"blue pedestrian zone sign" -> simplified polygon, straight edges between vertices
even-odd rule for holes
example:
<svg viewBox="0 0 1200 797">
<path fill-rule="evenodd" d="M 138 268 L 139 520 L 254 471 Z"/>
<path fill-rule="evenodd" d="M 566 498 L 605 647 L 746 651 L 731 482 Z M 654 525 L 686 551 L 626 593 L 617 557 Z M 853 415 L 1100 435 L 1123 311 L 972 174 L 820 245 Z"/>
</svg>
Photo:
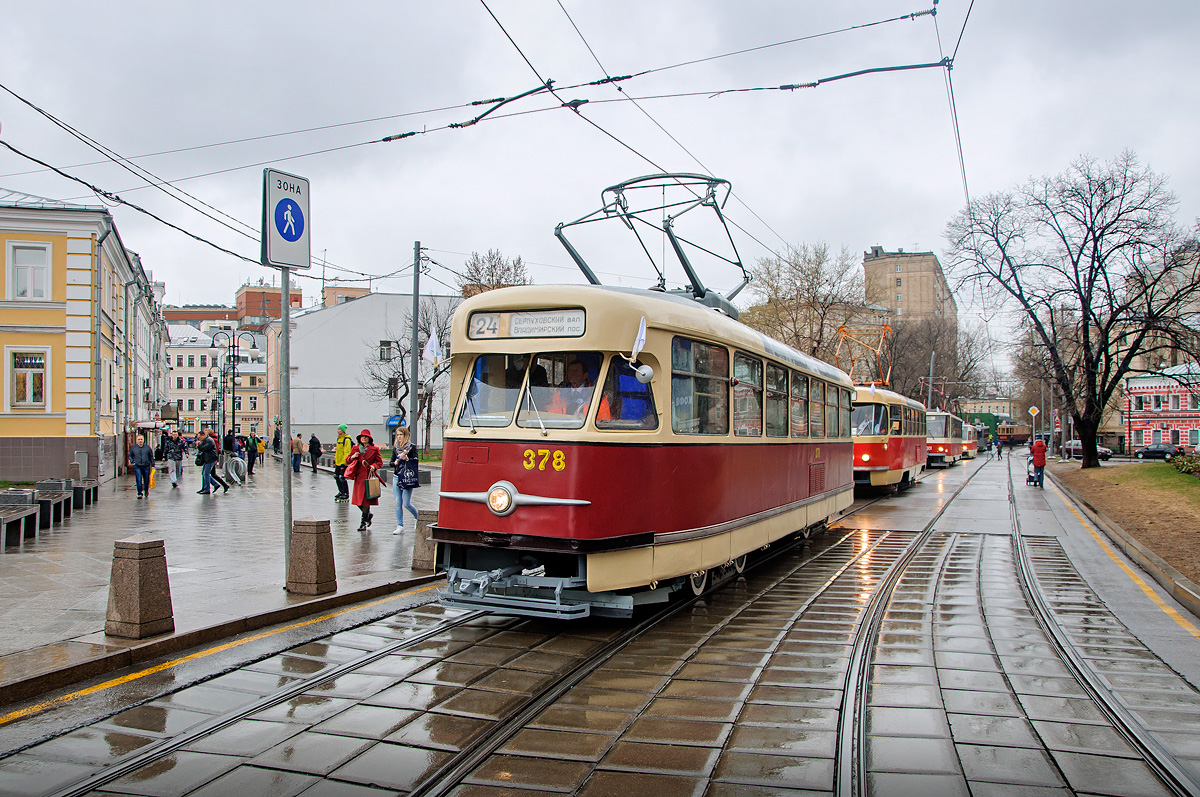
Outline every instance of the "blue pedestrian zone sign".
<svg viewBox="0 0 1200 797">
<path fill-rule="evenodd" d="M 274 215 L 275 226 L 282 238 L 289 242 L 296 242 L 303 233 L 305 223 L 303 213 L 297 203 L 288 197 L 279 201 L 275 208 Z"/>
</svg>

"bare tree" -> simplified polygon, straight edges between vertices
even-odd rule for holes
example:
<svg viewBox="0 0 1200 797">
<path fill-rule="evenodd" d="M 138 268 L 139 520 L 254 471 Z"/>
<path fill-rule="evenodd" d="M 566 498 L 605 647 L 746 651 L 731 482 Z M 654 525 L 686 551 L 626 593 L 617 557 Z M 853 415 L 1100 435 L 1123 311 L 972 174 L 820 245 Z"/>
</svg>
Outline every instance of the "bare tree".
<svg viewBox="0 0 1200 797">
<path fill-rule="evenodd" d="M 397 413 L 406 420 L 408 412 L 407 400 L 411 392 L 409 373 L 411 361 L 411 311 L 404 313 L 399 328 L 402 332 L 387 327 L 384 332 L 386 338 L 378 341 L 379 349 L 375 351 L 375 341 L 362 342 L 373 353 L 364 359 L 358 378 L 359 385 L 375 398 L 395 400 Z M 418 341 L 428 341 L 431 330 L 436 330 L 443 352 L 447 352 L 452 318 L 457 302 L 442 306 L 431 299 L 425 299 L 420 306 L 418 316 Z M 430 439 L 431 409 L 445 381 L 440 378 L 447 372 L 448 358 L 438 369 L 422 359 L 418 375 L 425 388 L 424 398 L 419 408 L 419 414 L 426 422 L 426 448 Z"/>
<path fill-rule="evenodd" d="M 783 256 L 760 259 L 751 269 L 750 294 L 760 302 L 741 314 L 742 322 L 800 351 L 831 362 L 838 344 L 838 329 L 845 324 L 864 317 L 863 279 L 859 261 L 846 246 L 834 254 L 826 242 L 801 244 L 797 247 L 788 246 Z"/>
<path fill-rule="evenodd" d="M 983 365 L 987 355 L 984 337 L 978 329 L 958 326 L 947 318 L 896 318 L 892 324 L 892 333 L 888 340 L 892 364 L 891 390 L 926 402 L 929 395 L 927 384 L 930 366 L 930 353 L 934 355 L 935 381 L 938 385 L 932 406 L 949 408 L 949 402 L 956 398 L 978 395 L 984 384 Z"/>
<path fill-rule="evenodd" d="M 1141 165 L 1129 151 L 1103 164 L 1087 156 L 1078 159 L 1062 174 L 1037 178 L 1009 192 L 996 193 L 972 202 L 947 225 L 952 274 L 961 282 L 978 281 L 995 301 L 1017 306 L 1035 347 L 1033 362 L 1045 364 L 1045 377 L 1054 384 L 1065 410 L 1071 414 L 1083 449 L 1083 468 L 1099 466 L 1096 435 L 1106 406 L 1128 373 L 1155 372 L 1136 363 L 1155 360 L 1154 352 L 1193 345 L 1197 302 L 1200 298 L 1200 260 L 1184 241 L 1174 216 L 1178 200 L 1167 188 L 1166 178 Z"/>
<path fill-rule="evenodd" d="M 499 250 L 490 249 L 483 255 L 473 251 L 464 264 L 464 272 L 458 276 L 457 282 L 464 296 L 471 296 L 479 293 L 504 287 L 533 284 L 533 281 L 520 255 L 510 260 L 505 258 Z"/>
</svg>

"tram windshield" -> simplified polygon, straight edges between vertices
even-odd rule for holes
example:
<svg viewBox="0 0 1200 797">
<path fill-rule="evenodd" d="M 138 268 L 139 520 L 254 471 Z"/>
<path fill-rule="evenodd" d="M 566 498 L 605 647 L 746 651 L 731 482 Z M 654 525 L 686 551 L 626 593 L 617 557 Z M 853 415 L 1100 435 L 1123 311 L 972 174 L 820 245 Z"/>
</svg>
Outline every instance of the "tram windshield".
<svg viewBox="0 0 1200 797">
<path fill-rule="evenodd" d="M 946 415 L 934 414 L 927 415 L 927 437 L 934 438 L 938 438 L 947 437 L 947 422 L 948 418 Z"/>
<path fill-rule="evenodd" d="M 468 387 L 459 416 L 459 424 L 463 426 L 503 427 L 510 424 L 528 365 L 528 355 L 487 354 L 478 357 L 471 369 Z"/>
<path fill-rule="evenodd" d="M 530 369 L 528 386 L 522 396 L 517 416 L 517 425 L 523 427 L 569 429 L 581 428 L 588 413 L 603 359 L 599 351 L 583 352 L 548 352 L 535 355 Z"/>
<path fill-rule="evenodd" d="M 604 384 L 596 416 L 596 428 L 607 430 L 634 430 L 657 429 L 658 419 L 650 385 L 640 382 L 630 364 L 620 356 L 614 355 L 611 360 L 607 378 Z"/>
<path fill-rule="evenodd" d="M 867 403 L 853 405 L 852 421 L 853 435 L 863 436 L 868 435 L 883 435 L 887 433 L 888 415 L 888 407 L 882 404 Z"/>
</svg>

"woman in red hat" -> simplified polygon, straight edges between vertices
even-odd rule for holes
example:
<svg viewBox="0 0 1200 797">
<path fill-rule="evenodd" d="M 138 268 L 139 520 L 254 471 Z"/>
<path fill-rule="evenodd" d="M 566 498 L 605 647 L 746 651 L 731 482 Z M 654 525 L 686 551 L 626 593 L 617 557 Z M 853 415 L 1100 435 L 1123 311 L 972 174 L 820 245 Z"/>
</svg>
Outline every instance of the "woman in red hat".
<svg viewBox="0 0 1200 797">
<path fill-rule="evenodd" d="M 374 518 L 369 508 L 378 504 L 378 496 L 369 499 L 366 494 L 366 481 L 373 476 L 378 478 L 378 468 L 383 464 L 379 450 L 373 443 L 373 439 L 368 429 L 363 429 L 356 439 L 356 444 L 347 459 L 345 474 L 345 478 L 353 481 L 352 503 L 361 508 L 362 518 L 358 531 L 366 531 Z"/>
</svg>

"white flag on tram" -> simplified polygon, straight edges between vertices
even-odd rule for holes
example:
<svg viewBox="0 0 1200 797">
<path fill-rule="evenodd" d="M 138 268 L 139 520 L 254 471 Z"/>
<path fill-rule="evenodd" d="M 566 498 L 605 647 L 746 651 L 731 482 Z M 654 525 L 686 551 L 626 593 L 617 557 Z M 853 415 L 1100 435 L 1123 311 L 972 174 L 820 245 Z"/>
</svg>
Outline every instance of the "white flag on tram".
<svg viewBox="0 0 1200 797">
<path fill-rule="evenodd" d="M 423 351 L 422 359 L 432 364 L 436 367 L 439 363 L 441 358 L 441 349 L 436 330 L 433 329 Z"/>
<path fill-rule="evenodd" d="M 635 359 L 645 346 L 646 340 L 646 329 L 647 323 L 644 315 L 641 319 L 639 329 L 633 347 L 631 357 Z"/>
</svg>

